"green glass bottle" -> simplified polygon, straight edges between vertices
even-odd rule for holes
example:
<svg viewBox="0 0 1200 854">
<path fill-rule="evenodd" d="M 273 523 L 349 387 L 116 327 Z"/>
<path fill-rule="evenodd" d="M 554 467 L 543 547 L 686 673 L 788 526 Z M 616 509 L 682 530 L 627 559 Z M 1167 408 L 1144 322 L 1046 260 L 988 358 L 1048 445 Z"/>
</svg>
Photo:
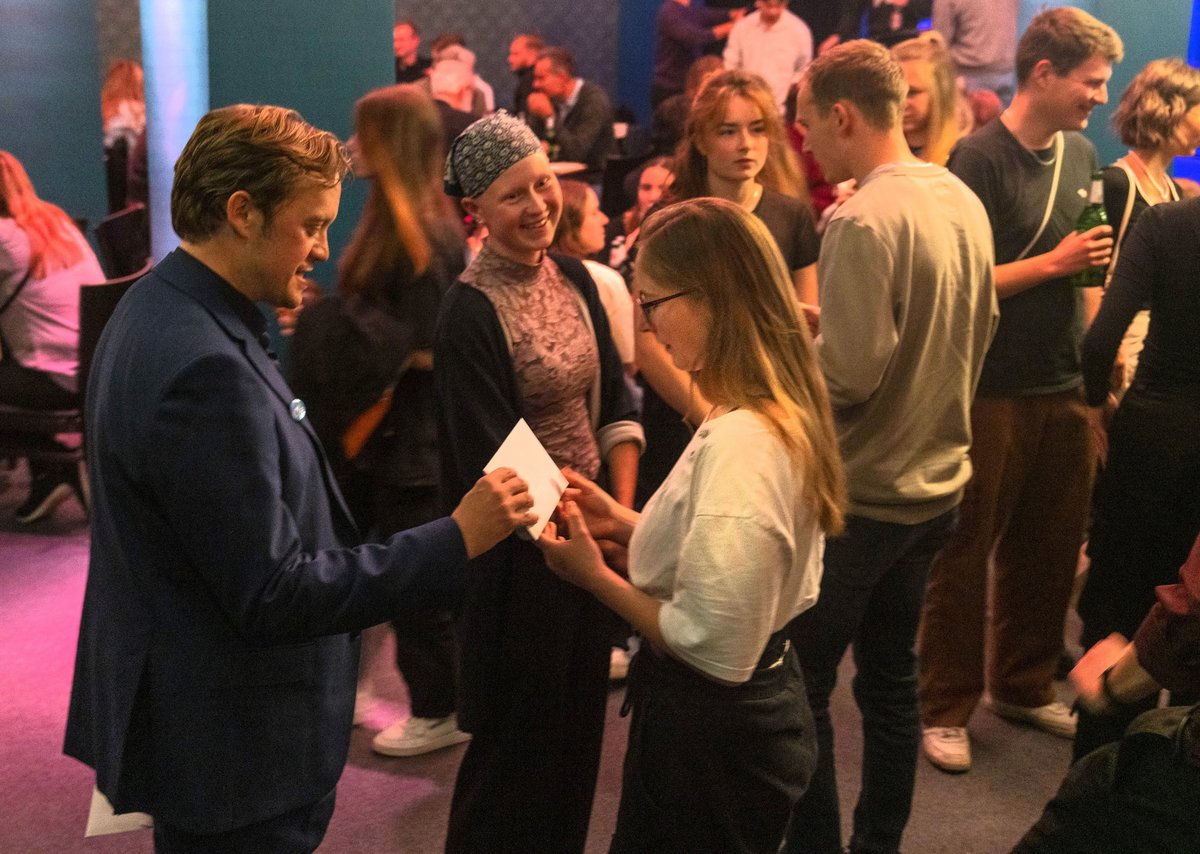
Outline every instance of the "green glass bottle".
<svg viewBox="0 0 1200 854">
<path fill-rule="evenodd" d="M 1076 229 L 1078 233 L 1086 232 L 1100 225 L 1107 224 L 1107 218 L 1103 197 L 1103 176 L 1101 171 L 1093 171 L 1091 179 L 1091 187 L 1087 204 L 1077 220 Z M 1072 275 L 1071 282 L 1076 287 L 1099 287 L 1103 285 L 1106 277 L 1106 268 L 1102 266 L 1093 266 Z"/>
</svg>

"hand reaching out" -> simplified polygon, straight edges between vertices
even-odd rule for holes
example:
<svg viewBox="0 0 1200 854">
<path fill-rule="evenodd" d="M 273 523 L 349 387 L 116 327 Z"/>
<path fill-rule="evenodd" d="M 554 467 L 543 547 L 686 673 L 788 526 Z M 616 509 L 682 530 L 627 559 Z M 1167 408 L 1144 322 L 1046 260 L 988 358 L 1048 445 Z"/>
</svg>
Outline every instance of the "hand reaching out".
<svg viewBox="0 0 1200 854">
<path fill-rule="evenodd" d="M 537 516 L 530 512 L 534 502 L 526 483 L 511 468 L 500 468 L 480 478 L 451 514 L 461 531 L 469 558 L 473 558 L 488 550 L 510 534 L 517 526 L 528 526 L 537 521 Z"/>
</svg>

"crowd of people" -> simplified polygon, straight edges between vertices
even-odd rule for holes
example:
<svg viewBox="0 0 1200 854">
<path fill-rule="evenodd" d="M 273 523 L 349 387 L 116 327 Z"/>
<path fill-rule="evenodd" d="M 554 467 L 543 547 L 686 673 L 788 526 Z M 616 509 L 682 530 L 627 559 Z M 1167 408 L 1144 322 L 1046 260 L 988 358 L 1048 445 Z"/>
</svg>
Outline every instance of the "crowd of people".
<svg viewBox="0 0 1200 854">
<path fill-rule="evenodd" d="M 1114 29 L 1073 6 L 1040 12 L 1018 39 L 1015 2 L 852 3 L 821 44 L 782 0 L 758 0 L 749 15 L 667 0 L 659 13 L 652 95 L 656 127 L 619 200 L 606 199 L 615 114 L 603 88 L 580 77 L 571 51 L 524 32 L 511 40 L 512 111 L 500 110 L 461 35 L 439 35 L 427 60 L 412 20 L 394 27 L 396 84 L 363 95 L 348 146 L 285 108 L 241 105 L 212 110 L 197 126 L 176 166 L 170 212 L 182 244 L 125 296 L 97 350 L 87 400 L 92 549 L 66 743 L 117 810 L 151 813 L 157 850 L 312 851 L 328 826 L 352 725 L 369 721 L 372 660 L 389 622 L 412 713 L 373 736 L 376 752 L 405 757 L 467 741 L 451 801 L 446 851 L 583 851 L 587 836 L 611 677 L 627 678 L 624 714 L 632 714 L 612 851 L 899 852 L 922 756 L 947 774 L 971 769 L 970 721 L 976 708 L 1074 741 L 1074 763 L 1059 793 L 1015 851 L 1195 851 L 1200 844 L 1200 628 L 1200 290 L 1200 203 L 1167 170 L 1200 146 L 1200 72 L 1175 58 L 1151 61 L 1124 92 L 1113 124 L 1130 152 L 1103 170 L 1083 133 L 1125 49 Z M 77 285 L 98 278 L 94 256 L 68 216 L 37 197 L 17 159 L 0 151 L 0 403 L 51 408 L 74 399 Z M 844 840 L 829 700 L 848 649 L 863 730 L 861 790 Z M 568 483 L 552 518 L 535 519 L 528 476 L 487 462 L 523 418 Z M 350 169 L 368 183 L 367 199 L 328 296 L 305 297 Z M 1075 669 L 1077 709 L 1056 700 L 1067 612 L 1077 587 L 1086 654 Z M 36 522 L 79 487 L 68 472 L 37 470 L 19 521 Z M 257 302 L 279 308 L 291 338 L 290 377 L 279 370 Z M 1076 230 L 1094 183 L 1102 185 L 1109 224 Z M 1102 271 L 1103 287 L 1076 286 L 1087 270 Z M 1159 685 L 1171 690 L 1171 708 L 1155 710 Z"/>
</svg>

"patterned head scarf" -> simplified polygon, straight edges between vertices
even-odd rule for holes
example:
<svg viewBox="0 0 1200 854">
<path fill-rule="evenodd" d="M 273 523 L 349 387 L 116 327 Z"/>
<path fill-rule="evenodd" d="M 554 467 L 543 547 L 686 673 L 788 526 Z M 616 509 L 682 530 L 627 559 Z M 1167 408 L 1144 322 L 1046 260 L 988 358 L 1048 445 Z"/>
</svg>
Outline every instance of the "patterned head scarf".
<svg viewBox="0 0 1200 854">
<path fill-rule="evenodd" d="M 444 177 L 444 187 L 447 194 L 454 197 L 478 197 L 502 174 L 513 165 L 542 149 L 539 141 L 526 124 L 504 111 L 498 111 L 471 124 L 454 141 L 447 156 Z"/>
</svg>

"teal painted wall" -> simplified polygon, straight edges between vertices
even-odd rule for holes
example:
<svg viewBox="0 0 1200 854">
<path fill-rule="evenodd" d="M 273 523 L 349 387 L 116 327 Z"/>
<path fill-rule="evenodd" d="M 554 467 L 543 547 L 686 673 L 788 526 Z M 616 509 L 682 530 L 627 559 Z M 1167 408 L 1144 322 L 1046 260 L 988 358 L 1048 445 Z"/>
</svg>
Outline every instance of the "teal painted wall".
<svg viewBox="0 0 1200 854">
<path fill-rule="evenodd" d="M 106 214 L 106 204 L 95 13 L 91 4 L 70 0 L 0 0 L 0 148 L 11 152 L 24 164 L 39 195 L 65 209 L 71 216 L 87 218 L 93 227 Z"/>
<path fill-rule="evenodd" d="M 208 0 L 209 101 L 212 108 L 240 102 L 276 104 L 297 109 L 309 122 L 346 140 L 352 133 L 353 102 L 370 89 L 394 82 L 391 36 L 394 11 L 390 0 L 342 0 L 334 4 L 317 0 L 262 0 L 250 4 L 240 0 Z M 339 215 L 330 231 L 331 260 L 317 267 L 312 277 L 328 289 L 335 282 L 337 258 L 357 223 L 365 196 L 365 184 L 350 179 L 344 187 Z"/>
</svg>

